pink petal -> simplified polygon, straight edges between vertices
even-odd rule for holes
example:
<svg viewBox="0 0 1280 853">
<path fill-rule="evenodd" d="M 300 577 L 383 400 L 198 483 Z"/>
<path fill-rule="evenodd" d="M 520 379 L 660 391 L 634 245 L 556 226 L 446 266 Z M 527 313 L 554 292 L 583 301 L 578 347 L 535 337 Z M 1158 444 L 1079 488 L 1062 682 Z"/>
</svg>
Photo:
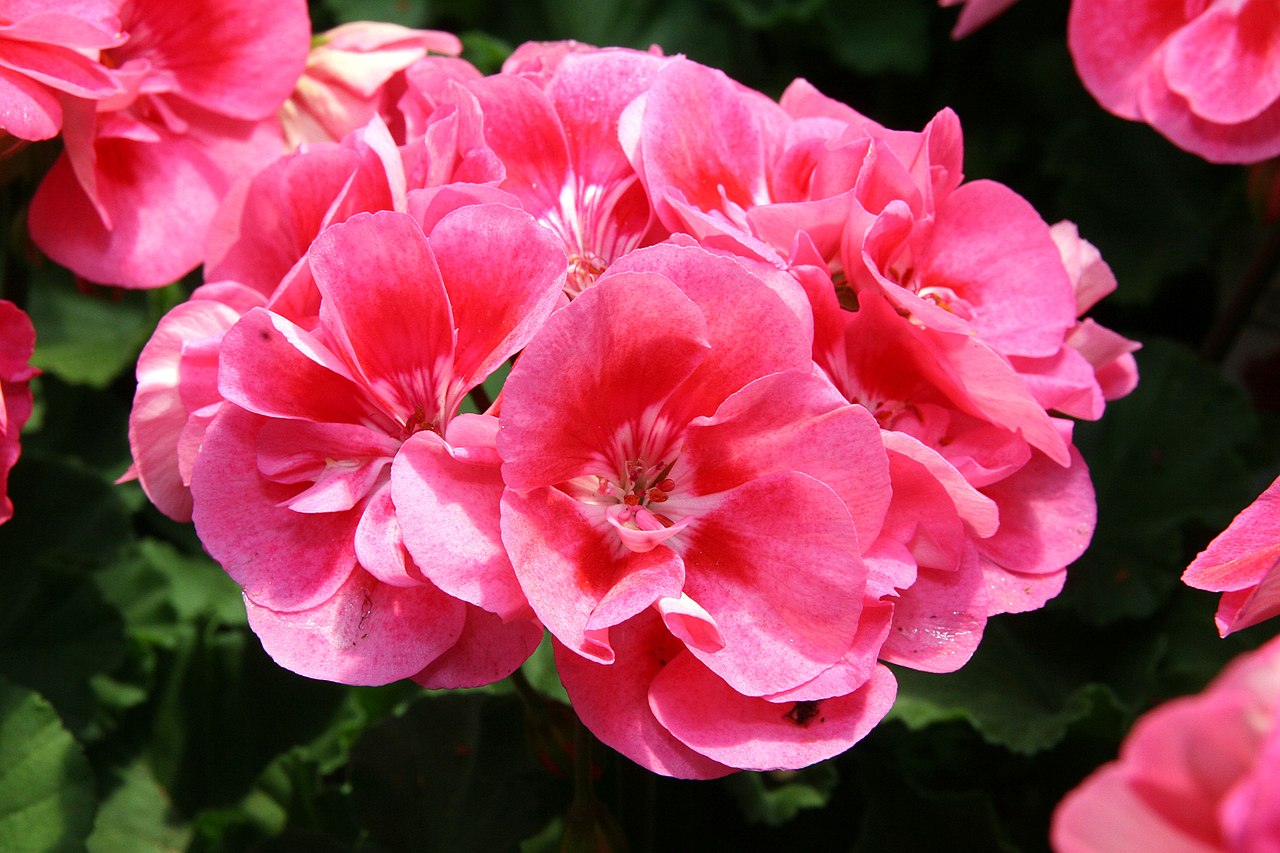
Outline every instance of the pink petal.
<svg viewBox="0 0 1280 853">
<path fill-rule="evenodd" d="M 945 489 L 959 518 L 965 522 L 976 537 L 987 538 L 997 531 L 999 523 L 999 511 L 994 501 L 976 489 L 951 465 L 935 451 L 905 433 L 886 430 L 881 433 L 881 438 L 890 455 L 891 462 L 897 464 L 903 461 L 894 457 L 905 457 L 919 466 Z M 900 485 L 900 480 L 894 480 L 895 491 Z"/>
<path fill-rule="evenodd" d="M 504 385 L 501 433 L 497 442 L 504 461 L 502 476 L 511 489 L 524 490 L 557 484 L 584 474 L 599 473 L 618 434 L 653 419 L 653 413 L 708 353 L 707 324 L 702 312 L 684 293 L 661 276 L 633 274 L 598 283 L 551 317 L 521 356 Z"/>
<path fill-rule="evenodd" d="M 765 173 L 787 119 L 779 107 L 767 98 L 732 81 L 720 71 L 677 58 L 664 66 L 644 98 L 642 129 L 637 151 L 629 152 L 633 163 L 643 159 L 642 173 L 658 214 L 671 230 L 682 230 L 682 220 L 665 200 L 669 190 L 677 190 L 692 207 L 705 211 L 742 210 L 771 201 Z"/>
<path fill-rule="evenodd" d="M 457 336 L 453 370 L 456 382 L 466 390 L 480 383 L 509 357 L 522 350 L 553 310 L 563 288 L 567 262 L 563 247 L 551 232 L 537 224 L 528 214 L 504 205 L 468 205 L 446 216 L 434 225 L 428 237 L 452 310 Z"/>
<path fill-rule="evenodd" d="M 710 614 L 686 594 L 681 593 L 679 597 L 661 598 L 654 605 L 661 615 L 664 624 L 673 635 L 687 646 L 698 648 L 705 652 L 714 653 L 723 649 L 725 642 Z"/>
<path fill-rule="evenodd" d="M 260 474 L 276 483 L 307 484 L 307 488 L 283 502 L 293 511 L 305 513 L 341 512 L 352 508 L 371 491 L 398 448 L 399 442 L 378 431 L 359 424 L 321 423 L 274 418 L 262 427 L 257 442 L 257 463 Z"/>
<path fill-rule="evenodd" d="M 776 703 L 739 694 L 689 656 L 679 656 L 655 676 L 649 699 L 656 717 L 676 738 L 701 754 L 731 766 L 753 770 L 798 769 L 842 753 L 868 733 L 886 714 L 896 695 L 896 681 L 886 668 L 879 667 L 865 686 L 850 694 L 817 701 Z"/>
<path fill-rule="evenodd" d="M 274 611 L 260 605 L 246 594 L 245 599 L 250 624 L 270 656 L 282 667 L 308 677 L 355 685 L 379 685 L 416 675 L 444 653 L 462 636 L 466 606 L 428 585 L 407 589 L 383 585 L 366 573 L 357 569 L 329 599 L 305 611 Z"/>
<path fill-rule="evenodd" d="M 940 0 L 940 6 L 951 6 L 963 2 L 964 6 L 951 33 L 952 38 L 958 40 L 968 36 L 1010 7 L 1017 0 Z"/>
<path fill-rule="evenodd" d="M 1010 361 L 1037 402 L 1046 410 L 1085 420 L 1096 420 L 1101 417 L 1105 408 L 1105 399 L 1097 381 L 1094 367 L 1084 355 L 1068 345 L 1059 350 L 1055 355 L 1044 358 L 1011 357 Z"/>
<path fill-rule="evenodd" d="M 1082 554 L 1090 542 L 1096 522 L 1096 500 L 1086 464 L 1074 446 L 1071 450 L 1071 465 L 1063 469 L 1038 453 L 1018 473 L 982 489 L 1000 508 L 1000 526 L 995 534 L 979 543 L 980 551 L 1008 570 L 1030 573 L 1055 572 L 1071 563 Z"/>
<path fill-rule="evenodd" d="M 427 240 L 411 216 L 384 210 L 377 213 L 362 213 L 327 229 L 316 238 L 309 253 L 312 272 L 322 296 L 321 322 L 386 411 L 404 420 L 434 421 L 446 413 L 443 394 L 450 377 L 455 329 L 448 299 Z"/>
<path fill-rule="evenodd" d="M 182 355 L 187 344 L 208 339 L 219 339 L 240 317 L 238 311 L 217 301 L 194 299 L 174 307 L 160 322 L 139 357 L 137 367 L 137 387 L 129 421 L 129 443 L 141 485 L 149 498 L 165 515 L 180 521 L 191 520 L 191 500 L 188 484 L 182 477 L 178 449 L 180 437 L 192 412 L 184 402 L 179 390 L 182 379 Z M 212 394 L 217 397 L 215 373 Z"/>
<path fill-rule="evenodd" d="M 300 0 L 242 0 L 231 7 L 213 0 L 179 4 L 161 0 L 133 0 L 123 8 L 123 23 L 131 38 L 119 51 L 118 62 L 141 56 L 173 75 L 176 92 L 182 99 L 232 119 L 264 120 L 280 107 L 302 73 L 310 44 L 310 24 L 305 3 Z"/>
<path fill-rule="evenodd" d="M 279 132 L 268 125 L 252 125 L 223 121 L 218 136 L 164 136 L 157 142 L 138 142 L 122 138 L 100 138 L 93 145 L 97 152 L 93 196 L 85 193 L 66 155 L 58 160 L 39 187 L 30 207 L 31 237 L 47 255 L 91 281 L 128 287 L 152 287 L 168 284 L 193 269 L 202 260 L 205 234 L 221 198 L 227 191 L 235 173 L 254 170 L 282 151 Z M 97 204 L 105 210 L 110 228 L 98 214 Z"/>
<path fill-rule="evenodd" d="M 1144 80 L 1138 94 L 1143 119 L 1176 145 L 1215 163 L 1254 163 L 1280 155 L 1280 101 L 1276 101 L 1255 117 L 1241 123 L 1228 125 L 1211 122 L 1192 113 L 1184 99 L 1169 90 L 1162 81 L 1151 76 Z"/>
<path fill-rule="evenodd" d="M 886 662 L 900 664 L 921 671 L 938 673 L 953 672 L 968 662 L 980 642 L 987 620 L 987 604 L 983 573 L 975 550 L 970 546 L 962 563 L 955 571 L 943 571 L 922 567 L 914 584 L 902 592 L 894 604 L 894 622 L 879 656 Z"/>
<path fill-rule="evenodd" d="M 1218 615 L 1219 629 L 1223 636 L 1280 613 L 1280 516 L 1280 479 L 1277 479 L 1193 560 L 1183 575 L 1183 582 L 1198 589 L 1225 592 Z"/>
<path fill-rule="evenodd" d="M 664 546 L 641 554 L 611 549 L 610 539 L 590 516 L 592 509 L 556 489 L 546 488 L 523 495 L 508 488 L 502 499 L 502 537 L 520 584 L 538 618 L 559 641 L 578 654 L 606 664 L 615 660 L 607 629 L 637 614 L 661 598 L 678 596 L 684 576 L 680 558 Z"/>
<path fill-rule="evenodd" d="M 1238 124 L 1255 118 L 1280 98 L 1280 19 L 1272 3 L 1246 0 L 1235 7 L 1217 3 L 1179 29 L 1169 40 L 1163 54 L 1164 75 L 1171 90 L 1186 99 L 1191 112 L 1208 121 L 1225 125 Z"/>
<path fill-rule="evenodd" d="M 1112 762 L 1096 771 L 1062 801 L 1054 812 L 1050 835 L 1053 849 L 1062 853 L 1129 853 L 1137 848 L 1167 851 L 1171 853 L 1215 853 L 1221 849 L 1218 845 L 1193 838 L 1169 823 L 1138 795 L 1126 777 L 1123 768 Z"/>
<path fill-rule="evenodd" d="M 523 208 L 535 214 L 559 208 L 559 194 L 571 172 L 567 144 L 559 118 L 546 94 L 529 81 L 518 77 L 495 75 L 468 84 L 467 88 L 478 101 L 484 116 L 484 139 L 505 167 L 506 177 L 500 186 L 518 197 Z"/>
<path fill-rule="evenodd" d="M 985 581 L 988 617 L 1004 613 L 1021 613 L 1042 608 L 1049 601 L 1061 593 L 1067 574 L 1065 569 L 1047 572 L 1025 573 L 1008 570 L 985 557 L 981 558 Z"/>
<path fill-rule="evenodd" d="M 62 127 L 63 115 L 59 99 L 44 86 L 19 73 L 0 68 L 0 129 L 18 138 L 31 141 L 49 139 L 57 135 Z"/>
<path fill-rule="evenodd" d="M 856 534 L 844 502 L 828 487 L 806 475 L 788 471 L 757 478 L 722 494 L 683 501 L 697 518 L 682 550 L 686 574 L 683 590 L 712 616 L 726 644 L 723 650 L 712 653 L 693 648 L 692 653 L 739 692 L 756 696 L 776 693 L 806 682 L 843 657 L 856 635 L 867 575 L 859 555 Z"/>
<path fill-rule="evenodd" d="M 458 458 L 450 444 L 433 432 L 425 431 L 413 435 L 402 447 L 392 467 L 392 492 L 406 547 L 425 576 L 453 596 L 507 618 L 526 612 L 528 605 L 501 541 L 500 506 L 504 489 L 497 464 L 478 464 Z"/>
<path fill-rule="evenodd" d="M 889 634 L 895 607 L 892 603 L 877 601 L 868 597 L 865 601 L 859 617 L 858 631 L 850 647 L 842 658 L 813 679 L 798 686 L 763 698 L 775 703 L 791 701 L 811 701 L 850 694 L 865 685 L 874 675 L 878 667 L 877 660 Z"/>
<path fill-rule="evenodd" d="M 588 660 L 555 642 L 556 666 L 578 716 L 591 732 L 604 743 L 646 768 L 658 773 L 679 778 L 710 779 L 726 775 L 733 770 L 694 751 L 675 738 L 655 718 L 649 706 L 649 685 L 665 666 L 682 653 L 680 643 L 665 630 L 654 612 L 647 611 L 627 623 L 612 629 L 612 639 L 618 650 L 618 657 L 612 664 L 604 665 Z"/>
<path fill-rule="evenodd" d="M 828 381 L 810 372 L 789 371 L 758 379 L 726 399 L 712 417 L 695 420 L 687 432 L 682 460 L 688 462 L 693 474 L 687 486 L 698 494 L 719 492 L 776 471 L 789 470 L 804 472 L 832 488 L 841 497 L 853 518 L 859 542 L 871 543 L 877 536 L 890 500 L 889 470 L 878 426 L 863 407 L 850 405 Z"/>
<path fill-rule="evenodd" d="M 224 335 L 219 364 L 219 389 L 224 396 L 244 408 L 266 416 L 308 420 L 320 423 L 350 423 L 363 418 L 371 407 L 362 387 L 355 382 L 346 368 L 322 343 L 296 325 L 262 308 L 256 308 L 246 314 Z"/>
<path fill-rule="evenodd" d="M 1138 120 L 1142 118 L 1138 104 L 1140 81 L 1149 74 L 1148 63 L 1166 39 L 1187 21 L 1184 3 L 1158 0 L 1076 0 L 1071 7 L 1068 25 L 1068 40 L 1073 60 L 1084 85 L 1106 109 L 1124 118 Z"/>
<path fill-rule="evenodd" d="M 668 409 L 669 416 L 679 423 L 700 415 L 711 415 L 729 393 L 762 376 L 786 370 L 811 370 L 811 344 L 808 327 L 797 320 L 788 300 L 733 258 L 712 254 L 698 247 L 663 244 L 632 252 L 615 262 L 596 284 L 627 273 L 658 273 L 677 285 L 701 310 L 705 320 L 710 351 L 675 394 L 674 409 Z"/>
<path fill-rule="evenodd" d="M 304 256 L 315 237 L 333 216 L 333 205 L 349 182 L 363 187 L 373 182 L 355 179 L 362 166 L 358 153 L 347 149 L 318 147 L 281 158 L 257 173 L 250 182 L 242 182 L 223 202 L 211 226 L 205 263 L 207 280 L 234 279 L 269 295 L 298 260 Z M 376 198 L 370 186 L 367 199 L 358 209 L 389 209 L 390 199 Z"/>
<path fill-rule="evenodd" d="M 192 475 L 193 519 L 200 538 L 207 551 L 258 605 L 280 610 L 304 610 L 328 600 L 347 580 L 356 567 L 354 538 L 360 510 L 315 515 L 298 513 L 278 505 L 297 488 L 277 485 L 263 478 L 257 469 L 257 442 L 260 431 L 269 420 L 225 404 L 208 429 Z"/>
<path fill-rule="evenodd" d="M 538 646 L 543 635 L 543 628 L 535 622 L 527 620 L 504 622 L 495 614 L 469 605 L 465 609 L 466 619 L 462 633 L 457 642 L 412 678 L 426 689 L 457 689 L 486 686 L 509 676 L 531 656 Z"/>
<path fill-rule="evenodd" d="M 2 27 L 0 31 L 0 45 L 4 45 L 0 57 L 0 66 L 74 97 L 92 99 L 100 99 L 115 94 L 119 87 L 109 71 L 101 64 L 62 44 L 41 44 L 20 40 L 14 36 L 24 35 L 12 27 Z"/>
<path fill-rule="evenodd" d="M 547 94 L 563 127 L 574 174 L 586 183 L 602 186 L 631 173 L 632 169 L 618 141 L 617 122 L 624 108 L 650 86 L 657 72 L 667 60 L 653 54 L 627 50 L 602 50 L 589 53 L 570 53 L 559 63 L 547 89 Z"/>
<path fill-rule="evenodd" d="M 397 587 L 412 587 L 430 584 L 408 553 L 404 544 L 401 527 L 393 501 L 390 483 L 384 479 L 366 501 L 355 534 L 355 551 L 361 566 L 380 582 Z"/>
<path fill-rule="evenodd" d="M 1080 322 L 1067 338 L 1067 344 L 1081 354 L 1095 370 L 1095 377 L 1104 398 L 1109 401 L 1125 396 L 1136 387 L 1138 376 L 1136 362 L 1132 355 L 1141 345 L 1095 323 L 1092 319 L 1086 318 Z"/>
<path fill-rule="evenodd" d="M 974 306 L 973 328 L 983 342 L 1001 354 L 1043 357 L 1055 354 L 1062 346 L 1063 337 L 1075 322 L 1075 294 L 1047 225 L 1025 199 L 1003 185 L 989 181 L 974 181 L 960 187 L 940 203 L 928 251 L 920 260 L 919 278 L 924 286 L 949 287 Z"/>
</svg>

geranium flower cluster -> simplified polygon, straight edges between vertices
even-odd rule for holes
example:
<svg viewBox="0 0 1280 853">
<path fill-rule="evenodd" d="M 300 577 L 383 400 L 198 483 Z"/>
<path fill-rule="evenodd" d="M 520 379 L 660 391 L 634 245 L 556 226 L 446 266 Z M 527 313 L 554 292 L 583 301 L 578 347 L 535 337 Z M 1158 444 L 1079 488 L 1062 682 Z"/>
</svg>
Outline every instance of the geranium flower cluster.
<svg viewBox="0 0 1280 853">
<path fill-rule="evenodd" d="M 234 186 L 212 219 L 204 255 L 205 284 L 163 319 L 141 357 L 129 436 L 142 486 L 161 511 L 193 522 L 208 551 L 242 587 L 251 625 L 276 661 L 304 675 L 362 685 L 411 678 L 431 687 L 479 686 L 512 673 L 550 631 L 560 674 L 579 717 L 602 740 L 655 772 L 702 779 L 749 769 L 799 768 L 846 750 L 885 716 L 896 690 L 887 662 L 938 673 L 957 669 L 974 653 L 989 615 L 1038 608 L 1056 593 L 1093 532 L 1095 504 L 1088 471 L 1071 441 L 1072 417 L 1093 419 L 1136 382 L 1132 343 L 1082 316 L 1116 284 L 1095 250 L 1066 222 L 1050 228 L 1016 192 L 990 181 L 964 182 L 959 119 L 944 110 L 921 132 L 889 130 L 797 80 L 777 102 L 684 57 L 556 42 L 524 45 L 490 77 L 454 57 L 388 60 L 390 89 L 344 87 L 343 104 L 361 93 L 360 126 L 331 142 L 310 142 Z"/>
</svg>

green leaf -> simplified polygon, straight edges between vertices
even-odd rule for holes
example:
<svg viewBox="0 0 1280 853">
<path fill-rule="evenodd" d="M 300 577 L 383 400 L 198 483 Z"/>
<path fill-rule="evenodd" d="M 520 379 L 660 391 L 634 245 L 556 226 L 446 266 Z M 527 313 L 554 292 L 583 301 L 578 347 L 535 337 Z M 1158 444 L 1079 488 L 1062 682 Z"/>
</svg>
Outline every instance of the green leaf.
<svg viewBox="0 0 1280 853">
<path fill-rule="evenodd" d="M 896 0 L 892 2 L 877 0 L 845 0 L 827 5 L 820 13 L 819 18 L 827 49 L 837 62 L 858 73 L 870 75 L 890 73 L 918 75 L 923 72 L 929 56 L 928 23 L 935 10 L 918 0 Z"/>
<path fill-rule="evenodd" d="M 463 44 L 462 57 L 487 74 L 499 71 L 503 63 L 514 49 L 510 44 L 496 37 L 480 31 L 470 31 L 459 34 Z M 488 389 L 490 380 L 485 381 Z"/>
<path fill-rule="evenodd" d="M 28 312 L 37 331 L 36 349 L 31 363 L 69 382 L 103 387 L 133 363 L 152 329 L 151 316 L 146 293 L 100 288 L 84 293 L 75 287 L 68 272 L 50 264 L 33 274 L 29 293 Z"/>
<path fill-rule="evenodd" d="M 88 842 L 89 853 L 177 853 L 186 849 L 192 835 L 191 829 L 175 814 L 166 792 L 162 789 L 145 763 L 138 762 L 119 771 L 115 789 L 103 801 Z"/>
<path fill-rule="evenodd" d="M 0 679 L 0 849 L 10 853 L 53 853 L 82 850 L 93 823 L 95 803 L 92 771 L 79 745 L 64 727 L 52 706 L 36 693 Z"/>
<path fill-rule="evenodd" d="M 889 716 L 917 729 L 948 720 L 967 720 L 989 742 L 1028 756 L 1058 744 L 1070 724 L 1089 715 L 1099 703 L 1120 704 L 1119 695 L 1102 680 L 1110 663 L 1114 680 L 1139 689 L 1145 672 L 1149 674 L 1159 650 L 1153 647 L 1135 648 L 1130 655 L 1115 656 L 1113 642 L 1072 643 L 1074 625 L 1059 623 L 1048 624 L 1045 613 L 1027 617 L 999 617 L 989 621 L 979 649 L 966 665 L 954 673 L 933 674 L 895 667 L 900 690 Z"/>
<path fill-rule="evenodd" d="M 119 491 L 101 477 L 68 460 L 49 455 L 32 448 L 25 451 L 11 473 L 8 490 L 15 507 L 14 516 L 0 528 L 0 554 L 5 554 L 5 568 L 31 570 L 76 567 L 89 569 L 111 563 L 131 538 L 131 521 Z"/>
<path fill-rule="evenodd" d="M 45 568 L 39 571 L 19 570 L 7 573 L 5 594 L 0 601 L 0 674 L 15 682 L 38 691 L 55 705 L 72 729 L 82 733 L 92 721 L 97 709 L 97 697 L 90 683 L 91 676 L 110 672 L 123 658 L 125 647 L 122 622 L 116 611 L 105 603 L 88 576 Z"/>
<path fill-rule="evenodd" d="M 795 22 L 804 22 L 810 20 L 818 10 L 826 6 L 826 0 L 728 0 L 727 4 L 741 23 L 749 29 L 775 29 L 784 24 Z"/>
<path fill-rule="evenodd" d="M 421 27 L 427 19 L 429 5 L 427 0 L 324 0 L 324 5 L 330 10 L 340 23 L 359 21 L 386 21 L 410 27 Z"/>
<path fill-rule="evenodd" d="M 1089 550 L 1069 571 L 1066 589 L 1058 606 L 1069 606 L 1089 622 L 1105 626 L 1122 618 L 1147 617 L 1163 606 L 1195 549 L 1187 543 L 1188 531 L 1221 529 L 1250 499 L 1255 487 L 1245 453 L 1259 435 L 1259 422 L 1245 398 L 1211 365 L 1179 345 L 1155 339 L 1138 354 L 1141 381 L 1131 396 L 1111 404 L 1103 420 L 1076 426 L 1076 441 L 1089 465 L 1098 499 L 1098 527 Z"/>
<path fill-rule="evenodd" d="M 140 639 L 172 648 L 190 629 L 190 623 L 200 618 L 207 618 L 220 625 L 246 625 L 247 621 L 239 587 L 208 556 L 184 554 L 171 544 L 143 537 L 109 568 L 95 573 L 95 578 L 107 599 L 119 609 L 125 620 L 130 634 Z"/>
<path fill-rule="evenodd" d="M 516 697 L 479 694 L 427 696 L 412 705 L 402 717 L 391 719 L 369 730 L 353 748 L 351 766 L 352 797 L 359 819 L 378 840 L 393 850 L 508 850 L 545 827 L 550 818 L 564 809 L 563 798 L 551 776 L 535 764 L 524 739 L 521 706 Z"/>
<path fill-rule="evenodd" d="M 565 704 L 571 704 L 567 693 L 560 680 L 555 666 L 553 645 L 549 633 L 545 633 L 535 653 L 522 665 L 521 670 L 532 686 L 538 690 L 542 695 Z"/>
<path fill-rule="evenodd" d="M 819 809 L 826 807 L 839 781 L 839 775 L 833 763 L 823 762 L 800 771 L 776 771 L 769 773 L 741 772 L 725 778 L 724 783 L 736 799 L 748 822 L 777 827 L 789 822 L 802 810 Z"/>
<path fill-rule="evenodd" d="M 187 814 L 203 807 L 236 802 L 248 792 L 264 768 L 279 754 L 313 739 L 331 726 L 348 688 L 331 683 L 309 680 L 278 667 L 263 651 L 257 639 L 245 629 L 197 621 L 195 628 L 173 653 L 166 655 L 157 679 L 161 686 L 151 707 L 154 716 L 145 727 L 148 740 L 146 754 L 159 782 L 171 793 L 176 807 Z"/>
</svg>

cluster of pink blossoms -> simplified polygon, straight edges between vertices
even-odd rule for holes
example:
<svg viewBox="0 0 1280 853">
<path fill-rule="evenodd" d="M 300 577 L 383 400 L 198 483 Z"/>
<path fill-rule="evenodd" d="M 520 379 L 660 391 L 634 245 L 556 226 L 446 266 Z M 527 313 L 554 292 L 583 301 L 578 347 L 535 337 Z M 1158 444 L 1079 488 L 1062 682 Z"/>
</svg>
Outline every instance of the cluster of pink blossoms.
<svg viewBox="0 0 1280 853">
<path fill-rule="evenodd" d="M 963 182 L 960 122 L 944 110 L 921 132 L 891 131 L 798 81 L 776 102 L 686 58 L 568 43 L 524 44 L 494 76 L 447 56 L 375 61 L 400 43 L 392 38 L 363 58 L 388 85 L 343 88 L 308 132 L 363 123 L 340 138 L 310 142 L 235 185 L 212 218 L 203 258 L 206 284 L 164 318 L 141 356 L 130 435 L 138 476 L 154 504 L 176 519 L 192 519 L 207 549 L 242 587 L 252 626 L 277 662 L 304 675 L 359 685 L 411 678 L 434 688 L 487 684 L 516 670 L 549 630 L 561 678 L 581 719 L 605 743 L 660 774 L 709 779 L 735 769 L 800 768 L 848 749 L 886 714 L 896 693 L 888 662 L 932 672 L 954 671 L 974 653 L 989 615 L 1038 608 L 1056 593 L 1093 532 L 1096 501 L 1067 417 L 1093 419 L 1137 382 L 1132 343 L 1081 316 L 1116 284 L 1095 250 L 1066 222 L 1050 228 L 1014 191 L 990 181 Z M 492 406 L 477 389 L 511 369 Z"/>
</svg>

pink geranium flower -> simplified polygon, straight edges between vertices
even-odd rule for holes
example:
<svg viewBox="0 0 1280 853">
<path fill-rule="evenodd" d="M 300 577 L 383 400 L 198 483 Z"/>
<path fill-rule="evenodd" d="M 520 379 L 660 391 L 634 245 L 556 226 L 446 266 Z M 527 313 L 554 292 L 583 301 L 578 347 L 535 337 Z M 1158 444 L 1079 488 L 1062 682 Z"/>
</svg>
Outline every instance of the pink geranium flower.
<svg viewBox="0 0 1280 853">
<path fill-rule="evenodd" d="M 566 261 L 554 238 L 524 213 L 509 206 L 489 204 L 430 211 L 428 220 L 390 211 L 357 215 L 320 233 L 307 256 L 318 298 L 318 314 L 303 326 L 267 308 L 252 308 L 221 337 L 217 388 L 223 401 L 206 431 L 191 477 L 194 522 L 205 547 L 243 588 L 251 625 L 277 663 L 305 675 L 361 685 L 414 676 L 431 686 L 472 686 L 506 676 L 534 649 L 539 638 L 500 542 L 497 516 L 502 487 L 494 441 L 498 421 L 491 416 L 458 413 L 463 397 L 528 340 L 559 299 Z"/>
<path fill-rule="evenodd" d="M 1059 804 L 1052 821 L 1051 842 L 1057 853 L 1124 853 L 1139 850 L 1209 853 L 1221 851 L 1270 851 L 1280 845 L 1280 642 L 1280 637 L 1237 659 L 1200 694 L 1169 701 L 1140 718 L 1124 742 L 1119 758 L 1094 772 Z"/>
<path fill-rule="evenodd" d="M 888 608 L 868 598 L 868 574 L 859 543 L 876 539 L 889 499 L 887 463 L 874 421 L 864 409 L 849 404 L 811 367 L 809 327 L 792 310 L 795 302 L 735 261 L 692 246 L 659 245 L 619 258 L 594 285 L 554 315 L 515 365 L 504 389 L 498 446 L 503 458 L 502 536 L 530 605 L 557 640 L 557 665 L 580 717 L 603 740 L 648 768 L 671 775 L 707 778 L 737 768 L 801 767 L 842 751 L 866 733 L 886 712 L 894 694 L 893 678 L 874 661 L 888 627 Z"/>
<path fill-rule="evenodd" d="M 118 94 L 122 87 L 98 58 L 100 50 L 117 47 L 125 41 L 117 14 L 117 4 L 111 0 L 8 0 L 0 4 L 0 148 L 5 134 L 21 140 L 49 139 L 62 129 L 64 109 L 93 112 L 94 102 Z"/>
<path fill-rule="evenodd" d="M 276 113 L 302 72 L 309 36 L 307 9 L 302 0 L 246 0 L 174 4 L 165 0 L 123 0 L 118 13 L 127 41 L 101 52 L 122 92 L 96 103 L 97 110 L 65 117 L 63 131 L 65 151 L 41 184 L 29 209 L 32 238 L 50 257 L 91 281 L 134 287 L 165 285 L 194 268 L 202 258 L 206 230 L 217 206 L 235 178 L 256 170 L 284 152 Z"/>
<path fill-rule="evenodd" d="M 305 70 L 293 93 L 281 108 L 281 119 L 287 144 L 292 149 L 305 142 L 338 141 L 351 131 L 365 125 L 377 114 L 390 124 L 395 118 L 394 107 L 405 89 L 404 71 L 430 52 L 452 56 L 461 53 L 461 41 L 453 34 L 437 31 L 412 29 L 390 23 L 361 21 L 345 24 L 315 37 Z"/>
<path fill-rule="evenodd" d="M 1280 14 L 1272 0 L 1199 0 L 1184 2 L 1161 0 L 1073 0 L 1067 32 L 1070 50 L 1084 85 L 1106 109 L 1123 118 L 1145 122 L 1180 147 L 1213 162 L 1252 163 L 1280 155 Z"/>
<path fill-rule="evenodd" d="M 35 332 L 30 321 L 24 312 L 11 302 L 0 300 L 0 523 L 7 521 L 13 515 L 13 506 L 7 494 L 8 475 L 20 456 L 20 432 L 32 413 L 32 397 L 29 381 L 40 372 L 29 364 L 34 348 Z"/>
<path fill-rule="evenodd" d="M 1194 559 L 1183 575 L 1182 580 L 1192 587 L 1223 593 L 1215 621 L 1222 637 L 1280 614 L 1280 479 L 1277 479 Z"/>
<path fill-rule="evenodd" d="M 618 142 L 618 122 L 624 108 L 646 89 L 667 60 L 655 54 L 617 48 L 598 49 L 570 43 L 524 45 L 508 62 L 503 73 L 465 84 L 483 111 L 484 141 L 501 163 L 505 174 L 498 186 L 517 197 L 523 207 L 563 240 L 571 264 L 565 292 L 572 297 L 588 287 L 615 259 L 640 246 L 652 244 L 669 233 L 657 223 L 644 188 Z"/>
</svg>

